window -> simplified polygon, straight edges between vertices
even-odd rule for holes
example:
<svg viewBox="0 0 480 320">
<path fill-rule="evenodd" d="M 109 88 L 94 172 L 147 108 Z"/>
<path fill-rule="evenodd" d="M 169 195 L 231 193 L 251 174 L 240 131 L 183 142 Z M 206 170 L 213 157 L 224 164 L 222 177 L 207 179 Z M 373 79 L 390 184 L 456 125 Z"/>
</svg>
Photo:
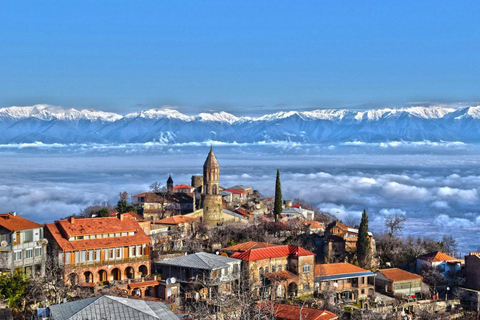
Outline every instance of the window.
<svg viewBox="0 0 480 320">
<path fill-rule="evenodd" d="M 276 267 L 274 266 L 272 266 L 272 272 L 276 272 Z"/>
<path fill-rule="evenodd" d="M 289 263 L 285 264 L 285 269 L 284 270 L 288 271 L 289 269 L 288 264 Z"/>
<path fill-rule="evenodd" d="M 69 241 L 74 241 L 75 239 L 75 237 L 69 237 Z"/>
<path fill-rule="evenodd" d="M 41 251 L 42 251 L 40 247 L 36 247 L 38 248 L 35 248 L 35 257 L 37 257 L 41 256 Z"/>
<path fill-rule="evenodd" d="M 95 250 L 95 261 L 100 261 L 101 253 L 100 254 L 101 250 L 100 249 L 96 249 L 98 250 Z"/>
<path fill-rule="evenodd" d="M 108 234 L 103 234 L 103 238 L 108 238 Z"/>
<path fill-rule="evenodd" d="M 130 252 L 129 256 L 131 257 L 135 257 L 136 253 L 136 248 L 135 246 L 131 246 L 130 248 Z"/>
<path fill-rule="evenodd" d="M 239 265 L 238 264 L 234 264 L 233 267 L 233 272 L 234 274 L 238 273 L 239 269 Z"/>
<path fill-rule="evenodd" d="M 85 235 L 84 238 L 86 240 L 90 239 L 90 236 L 89 235 Z"/>
<path fill-rule="evenodd" d="M 96 235 L 91 235 L 90 238 L 92 239 L 96 239 Z"/>
<path fill-rule="evenodd" d="M 26 249 L 25 253 L 25 257 L 26 259 L 34 257 L 33 256 L 33 249 Z"/>
<path fill-rule="evenodd" d="M 282 266 L 280 265 L 278 265 L 278 271 L 281 272 L 282 270 Z"/>
<path fill-rule="evenodd" d="M 84 238 L 84 236 L 77 236 L 77 240 L 83 240 Z"/>
<path fill-rule="evenodd" d="M 127 234 L 130 236 L 132 236 L 136 234 L 134 233 L 136 232 L 132 231 Z"/>
<path fill-rule="evenodd" d="M 122 232 L 121 236 L 122 234 L 122 236 L 126 236 L 129 234 L 126 232 Z"/>
<path fill-rule="evenodd" d="M 22 251 L 15 251 L 14 254 L 14 260 L 17 261 L 22 259 Z"/>
<path fill-rule="evenodd" d="M 259 269 L 259 276 L 262 276 L 263 274 L 263 269 L 261 266 Z"/>
<path fill-rule="evenodd" d="M 303 273 L 307 273 L 310 272 L 310 265 L 308 264 L 304 264 L 303 269 Z"/>
<path fill-rule="evenodd" d="M 100 239 L 104 236 L 102 234 L 98 234 L 97 237 L 99 239 Z"/>
<path fill-rule="evenodd" d="M 109 258 L 110 260 L 114 259 L 114 250 L 113 249 L 109 249 Z"/>
<path fill-rule="evenodd" d="M 86 252 L 84 251 L 80 251 L 80 262 L 85 262 L 86 260 Z"/>
<path fill-rule="evenodd" d="M 117 258 L 121 258 L 121 248 L 116 248 L 116 256 Z"/>
<path fill-rule="evenodd" d="M 142 256 L 142 247 L 141 245 L 137 245 L 137 249 L 136 247 L 137 251 L 137 256 Z"/>
<path fill-rule="evenodd" d="M 307 281 L 305 284 L 304 282 L 303 289 L 304 290 L 309 290 L 310 288 L 309 284 Z"/>
<path fill-rule="evenodd" d="M 116 238 L 117 237 L 120 237 L 121 233 L 115 233 Z"/>
<path fill-rule="evenodd" d="M 265 268 L 265 273 L 269 273 L 269 268 L 267 265 Z"/>
<path fill-rule="evenodd" d="M 110 233 L 109 236 L 111 238 L 115 236 L 115 234 L 114 233 Z"/>
</svg>

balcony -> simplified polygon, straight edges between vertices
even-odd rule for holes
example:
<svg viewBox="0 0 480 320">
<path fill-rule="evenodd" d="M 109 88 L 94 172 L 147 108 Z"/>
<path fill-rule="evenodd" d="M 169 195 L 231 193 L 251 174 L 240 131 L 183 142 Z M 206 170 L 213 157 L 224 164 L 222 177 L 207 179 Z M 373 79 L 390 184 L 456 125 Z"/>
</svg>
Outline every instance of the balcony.
<svg viewBox="0 0 480 320">
<path fill-rule="evenodd" d="M 123 259 L 107 260 L 93 261 L 74 263 L 64 264 L 65 267 L 87 267 L 96 266 L 109 265 L 127 263 L 137 262 L 144 261 L 148 261 L 150 260 L 149 256 L 140 256 L 142 257 L 124 258 Z"/>
</svg>

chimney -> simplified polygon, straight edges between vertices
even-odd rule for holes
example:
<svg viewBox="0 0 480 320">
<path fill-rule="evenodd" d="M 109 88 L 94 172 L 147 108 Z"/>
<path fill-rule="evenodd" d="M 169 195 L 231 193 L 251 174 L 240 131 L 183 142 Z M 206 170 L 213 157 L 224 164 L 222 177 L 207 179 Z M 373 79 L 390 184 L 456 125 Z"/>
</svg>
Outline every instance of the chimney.
<svg viewBox="0 0 480 320">
<path fill-rule="evenodd" d="M 16 216 L 17 214 L 15 211 L 11 213 L 13 216 Z"/>
<path fill-rule="evenodd" d="M 75 219 L 73 216 L 69 218 L 69 222 L 72 224 L 74 224 L 75 220 Z"/>
</svg>

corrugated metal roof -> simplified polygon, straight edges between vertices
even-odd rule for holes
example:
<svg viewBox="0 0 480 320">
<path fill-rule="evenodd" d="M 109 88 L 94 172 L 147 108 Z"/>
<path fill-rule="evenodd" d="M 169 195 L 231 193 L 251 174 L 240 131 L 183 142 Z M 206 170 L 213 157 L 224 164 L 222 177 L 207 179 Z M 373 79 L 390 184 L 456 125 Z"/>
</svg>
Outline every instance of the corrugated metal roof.
<svg viewBox="0 0 480 320">
<path fill-rule="evenodd" d="M 179 319 L 164 303 L 160 302 L 148 301 L 109 296 L 100 296 L 57 305 L 53 305 L 49 307 L 52 320 L 82 320 L 86 319 L 119 320 L 139 319 L 140 320 L 156 320 L 160 319 L 164 320 L 175 319 Z"/>
<path fill-rule="evenodd" d="M 196 253 L 185 256 L 168 259 L 156 262 L 154 264 L 161 265 L 168 265 L 181 267 L 201 269 L 204 270 L 213 270 L 228 267 L 230 263 L 240 261 L 237 259 L 231 258 L 209 253 L 201 252 Z"/>
</svg>

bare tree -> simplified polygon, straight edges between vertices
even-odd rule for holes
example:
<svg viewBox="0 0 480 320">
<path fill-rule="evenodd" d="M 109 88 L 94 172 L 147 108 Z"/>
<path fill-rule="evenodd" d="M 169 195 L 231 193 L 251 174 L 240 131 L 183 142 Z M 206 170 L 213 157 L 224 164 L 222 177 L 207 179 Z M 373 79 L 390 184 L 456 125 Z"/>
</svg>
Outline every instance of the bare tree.
<svg viewBox="0 0 480 320">
<path fill-rule="evenodd" d="M 404 224 L 407 219 L 405 216 L 399 213 L 395 213 L 390 215 L 385 218 L 385 226 L 387 229 L 390 236 L 392 236 L 401 233 Z"/>
</svg>

